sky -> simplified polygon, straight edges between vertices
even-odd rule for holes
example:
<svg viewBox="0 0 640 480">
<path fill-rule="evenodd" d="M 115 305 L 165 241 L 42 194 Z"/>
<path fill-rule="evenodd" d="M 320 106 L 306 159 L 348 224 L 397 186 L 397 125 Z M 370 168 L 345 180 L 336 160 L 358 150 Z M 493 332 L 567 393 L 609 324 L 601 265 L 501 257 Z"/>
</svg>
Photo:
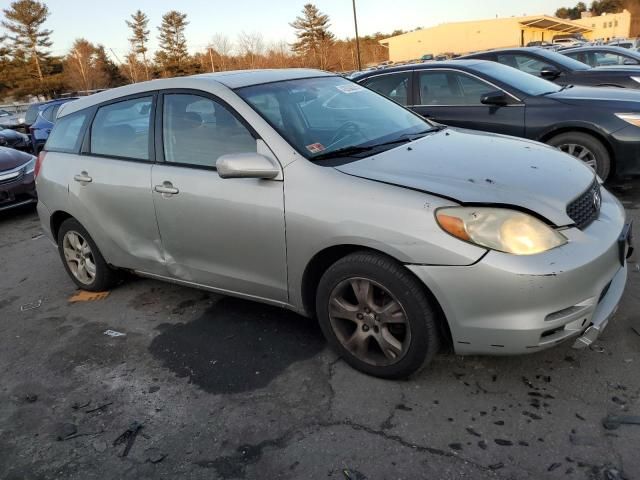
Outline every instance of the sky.
<svg viewBox="0 0 640 480">
<path fill-rule="evenodd" d="M 124 21 L 138 8 L 148 14 L 151 33 L 150 49 L 154 50 L 157 45 L 157 27 L 161 22 L 162 14 L 173 8 L 187 14 L 188 25 L 186 31 L 187 41 L 192 52 L 205 49 L 214 33 L 224 34 L 234 41 L 239 32 L 260 32 L 266 42 L 294 41 L 294 30 L 288 25 L 300 12 L 304 3 L 310 1 L 331 18 L 331 31 L 338 37 L 354 36 L 352 4 L 351 0 L 199 0 L 139 0 L 135 1 L 117 0 L 43 0 L 52 12 L 45 26 L 53 31 L 53 54 L 65 55 L 76 38 L 82 37 L 111 49 L 116 57 L 124 57 L 130 48 L 127 39 L 130 33 Z M 482 0 L 356 0 L 359 34 L 364 35 L 376 32 L 391 32 L 396 29 L 406 30 L 449 22 L 521 15 L 553 14 L 558 7 L 576 4 L 577 0 L 530 0 L 526 1 Z M 0 8 L 7 8 L 11 0 L 0 0 Z"/>
</svg>

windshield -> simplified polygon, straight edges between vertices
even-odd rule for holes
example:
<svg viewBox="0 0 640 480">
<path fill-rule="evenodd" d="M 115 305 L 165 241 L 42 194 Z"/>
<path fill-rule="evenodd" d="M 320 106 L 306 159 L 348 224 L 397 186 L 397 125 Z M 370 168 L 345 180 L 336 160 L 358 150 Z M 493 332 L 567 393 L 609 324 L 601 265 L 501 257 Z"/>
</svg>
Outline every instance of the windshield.
<svg viewBox="0 0 640 480">
<path fill-rule="evenodd" d="M 494 62 L 484 62 L 473 65 L 474 69 L 489 76 L 530 96 L 536 96 L 558 92 L 561 88 L 556 84 L 514 68 Z"/>
<path fill-rule="evenodd" d="M 277 130 L 285 139 L 308 159 L 329 158 L 332 152 L 353 154 L 372 150 L 383 145 L 393 148 L 393 143 L 402 139 L 409 142 L 411 135 L 421 134 L 434 128 L 431 124 L 392 101 L 344 78 L 331 76 L 293 80 L 257 85 L 238 89 L 237 93 Z"/>
</svg>

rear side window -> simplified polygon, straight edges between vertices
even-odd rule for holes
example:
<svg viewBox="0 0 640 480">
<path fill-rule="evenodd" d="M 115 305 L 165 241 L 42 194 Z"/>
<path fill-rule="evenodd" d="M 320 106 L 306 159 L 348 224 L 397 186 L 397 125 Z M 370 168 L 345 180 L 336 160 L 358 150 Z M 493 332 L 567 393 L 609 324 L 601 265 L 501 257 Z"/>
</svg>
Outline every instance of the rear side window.
<svg viewBox="0 0 640 480">
<path fill-rule="evenodd" d="M 98 109 L 91 128 L 91 153 L 101 155 L 141 160 L 149 160 L 149 138 L 152 97 L 145 97 L 120 102 L 104 106 Z"/>
<path fill-rule="evenodd" d="M 25 117 L 25 123 L 31 125 L 29 124 L 33 124 L 37 117 L 37 115 L 39 111 L 39 104 L 34 104 L 29 107 L 26 112 Z"/>
<path fill-rule="evenodd" d="M 404 72 L 392 74 L 382 75 L 363 82 L 367 87 L 393 100 L 402 105 L 407 106 L 409 102 L 408 94 L 409 86 L 409 81 L 411 72 Z"/>
<path fill-rule="evenodd" d="M 72 152 L 77 152 L 80 146 L 83 127 L 87 119 L 87 114 L 84 110 L 60 118 L 56 123 L 46 143 L 45 149 L 49 151 Z"/>
<path fill-rule="evenodd" d="M 55 116 L 55 113 L 57 113 L 57 108 L 56 110 L 57 105 L 52 105 L 47 107 L 46 107 L 41 114 L 44 119 L 52 123 Z"/>
</svg>

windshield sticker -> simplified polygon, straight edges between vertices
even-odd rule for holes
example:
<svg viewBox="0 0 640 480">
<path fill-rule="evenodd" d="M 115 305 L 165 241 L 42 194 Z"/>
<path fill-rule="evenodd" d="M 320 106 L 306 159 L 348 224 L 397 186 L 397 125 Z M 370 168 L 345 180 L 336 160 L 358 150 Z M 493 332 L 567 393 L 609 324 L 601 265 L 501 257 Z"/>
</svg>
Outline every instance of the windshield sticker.
<svg viewBox="0 0 640 480">
<path fill-rule="evenodd" d="M 314 144 L 307 145 L 306 148 L 310 153 L 318 153 L 324 150 L 325 150 L 325 146 L 320 143 L 312 143 Z"/>
<path fill-rule="evenodd" d="M 342 92 L 348 94 L 359 92 L 364 90 L 364 87 L 361 86 L 356 84 L 340 84 L 342 85 L 337 85 L 336 88 Z"/>
</svg>

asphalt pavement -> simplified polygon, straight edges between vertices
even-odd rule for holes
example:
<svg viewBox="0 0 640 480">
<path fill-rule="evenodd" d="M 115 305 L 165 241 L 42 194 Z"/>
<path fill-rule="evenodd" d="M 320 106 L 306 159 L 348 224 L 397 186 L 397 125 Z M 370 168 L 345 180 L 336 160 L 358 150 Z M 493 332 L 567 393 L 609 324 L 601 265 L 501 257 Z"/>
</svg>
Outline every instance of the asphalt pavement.
<svg viewBox="0 0 640 480">
<path fill-rule="evenodd" d="M 356 372 L 328 350 L 317 324 L 287 311 L 155 281 L 131 278 L 101 298 L 81 296 L 65 273 L 54 247 L 43 237 L 33 208 L 0 213 L 0 478 L 8 480 L 43 479 L 395 479 L 640 479 L 640 425 L 602 424 L 609 415 L 640 416 L 640 269 L 637 255 L 630 260 L 629 281 L 620 308 L 603 335 L 591 349 L 574 352 L 567 343 L 548 351 L 521 357 L 461 357 L 443 352 L 423 373 L 408 381 L 382 381 Z M 612 187 L 640 228 L 640 181 L 625 181 Z"/>
</svg>

